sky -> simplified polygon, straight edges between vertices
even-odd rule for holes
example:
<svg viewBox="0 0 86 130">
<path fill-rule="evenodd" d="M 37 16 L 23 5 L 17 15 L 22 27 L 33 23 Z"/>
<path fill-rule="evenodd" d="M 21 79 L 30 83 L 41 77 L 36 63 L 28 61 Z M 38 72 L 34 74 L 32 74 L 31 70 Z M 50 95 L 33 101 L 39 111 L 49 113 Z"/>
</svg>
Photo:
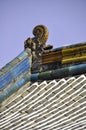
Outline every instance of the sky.
<svg viewBox="0 0 86 130">
<path fill-rule="evenodd" d="M 0 69 L 13 59 L 24 50 L 24 41 L 29 37 L 33 37 L 32 31 L 35 26 L 40 24 L 44 25 L 48 28 L 49 32 L 49 37 L 47 41 L 47 45 L 50 44 L 54 46 L 54 48 L 57 48 L 63 46 L 77 43 L 84 42 L 86 41 L 86 0 L 0 0 Z"/>
</svg>

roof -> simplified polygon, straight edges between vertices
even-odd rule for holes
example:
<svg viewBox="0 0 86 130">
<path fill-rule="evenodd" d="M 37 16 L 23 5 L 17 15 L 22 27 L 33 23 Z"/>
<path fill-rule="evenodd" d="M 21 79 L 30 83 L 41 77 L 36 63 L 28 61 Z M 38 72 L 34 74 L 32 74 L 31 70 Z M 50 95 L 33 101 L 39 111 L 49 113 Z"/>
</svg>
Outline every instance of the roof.
<svg viewBox="0 0 86 130">
<path fill-rule="evenodd" d="M 27 39 L 24 44 L 24 50 L 15 58 L 0 70 L 0 129 L 7 130 L 22 130 L 20 129 L 29 130 L 57 130 L 85 130 L 86 128 L 86 42 L 54 49 L 51 45 L 46 46 L 45 43 L 48 37 L 48 32 L 46 26 L 41 25 L 34 28 L 33 33 L 35 37 Z"/>
<path fill-rule="evenodd" d="M 0 70 L 0 103 L 1 103 L 12 94 L 14 93 L 24 85 L 28 82 L 30 81 L 32 82 L 48 80 L 59 79 L 74 76 L 84 74 L 86 73 L 86 63 L 84 58 L 83 57 L 85 57 L 85 52 L 84 50 L 86 46 L 86 43 L 82 43 L 84 44 L 76 44 L 75 46 L 73 45 L 65 47 L 67 49 L 58 48 L 60 49 L 55 49 L 51 51 L 45 52 L 45 54 L 42 54 L 41 58 L 41 62 L 39 58 L 39 61 L 35 59 L 33 61 L 33 56 L 30 49 L 28 48 L 26 49 L 22 52 L 15 58 L 13 60 Z M 79 53 L 76 54 L 81 55 L 81 59 L 78 63 L 76 56 L 76 64 L 75 62 L 68 64 L 66 63 L 65 65 L 60 63 L 60 67 L 58 64 L 59 64 L 58 59 L 57 62 L 54 62 L 53 59 L 54 58 L 51 54 L 57 53 L 56 57 L 57 56 L 58 58 L 58 50 L 61 50 L 66 53 L 67 52 L 69 54 L 71 47 L 72 49 L 72 53 L 74 53 L 74 50 L 77 50 Z M 46 56 L 49 56 L 52 62 L 52 63 L 47 64 L 43 64 L 43 58 L 44 56 L 46 60 Z M 72 59 L 67 56 L 66 61 L 69 59 L 67 58 Z M 82 51 L 79 52 L 80 48 Z M 70 56 L 71 58 L 71 55 L 75 55 L 70 53 L 71 54 Z M 72 48 L 73 46 L 75 48 Z M 78 46 L 78 50 L 77 48 Z M 78 57 L 80 57 L 79 55 Z M 83 60 L 84 59 L 84 62 Z"/>
<path fill-rule="evenodd" d="M 44 81 L 40 83 L 36 82 L 31 84 L 31 82 L 29 82 L 26 84 L 20 89 L 6 100 L 2 103 L 1 111 L 0 116 L 0 129 L 8 130 L 6 129 L 14 130 L 12 129 L 21 130 L 21 129 L 28 130 L 57 130 L 55 129 L 62 130 L 81 130 L 79 129 L 85 130 L 86 128 L 86 76 L 84 75 L 82 75 L 78 77 L 77 78 L 73 77 L 68 78 L 66 81 L 65 77 L 58 81 L 56 80 L 51 80 L 50 82 Z"/>
</svg>

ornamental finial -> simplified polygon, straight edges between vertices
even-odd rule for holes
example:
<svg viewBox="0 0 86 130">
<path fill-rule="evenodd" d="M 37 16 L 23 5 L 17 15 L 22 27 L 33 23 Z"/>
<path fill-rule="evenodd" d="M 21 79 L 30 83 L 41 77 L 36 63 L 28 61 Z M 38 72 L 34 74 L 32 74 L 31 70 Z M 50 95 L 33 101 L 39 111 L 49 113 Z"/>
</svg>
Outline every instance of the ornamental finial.
<svg viewBox="0 0 86 130">
<path fill-rule="evenodd" d="M 34 27 L 33 31 L 33 35 L 34 35 L 36 39 L 38 39 L 41 44 L 45 44 L 48 39 L 49 33 L 47 27 L 43 25 L 36 25 L 38 26 Z"/>
</svg>

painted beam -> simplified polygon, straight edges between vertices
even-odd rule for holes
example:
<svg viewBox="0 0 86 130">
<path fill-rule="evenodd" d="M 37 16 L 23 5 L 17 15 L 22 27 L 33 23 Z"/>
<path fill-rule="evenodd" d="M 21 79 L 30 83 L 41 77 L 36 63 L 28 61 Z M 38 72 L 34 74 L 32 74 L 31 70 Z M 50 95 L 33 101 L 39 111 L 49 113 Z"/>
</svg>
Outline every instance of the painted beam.
<svg viewBox="0 0 86 130">
<path fill-rule="evenodd" d="M 86 73 L 86 64 L 78 64 L 80 65 L 69 66 L 71 67 L 66 67 L 59 69 L 48 71 L 43 72 L 34 74 L 31 75 L 31 79 L 32 81 L 43 80 L 47 80 L 58 79 L 70 76 L 73 76 L 82 74 Z"/>
</svg>

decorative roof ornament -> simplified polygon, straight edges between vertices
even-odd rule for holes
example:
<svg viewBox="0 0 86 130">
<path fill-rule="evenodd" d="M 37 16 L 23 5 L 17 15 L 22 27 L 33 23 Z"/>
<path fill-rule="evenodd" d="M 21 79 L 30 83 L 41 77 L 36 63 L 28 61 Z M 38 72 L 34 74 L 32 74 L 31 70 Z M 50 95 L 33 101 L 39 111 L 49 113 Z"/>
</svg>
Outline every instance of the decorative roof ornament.
<svg viewBox="0 0 86 130">
<path fill-rule="evenodd" d="M 46 44 L 47 39 L 48 41 L 49 32 L 46 26 L 42 25 L 37 25 L 35 28 L 34 26 L 33 33 L 35 37 L 35 38 L 39 40 L 41 44 Z"/>
<path fill-rule="evenodd" d="M 32 46 L 37 46 L 38 43 L 38 47 L 39 45 L 43 51 L 44 48 L 44 50 L 48 50 L 53 48 L 53 46 L 51 45 L 46 46 L 46 43 L 48 39 L 49 33 L 49 32 L 46 26 L 44 25 L 36 25 L 38 26 L 34 27 L 33 31 L 33 35 L 36 36 L 32 38 L 28 38 L 24 43 L 24 47 L 25 49 L 29 47 L 30 48 L 33 50 L 34 47 Z M 35 49 L 38 50 L 36 49 L 40 49 L 36 47 Z"/>
<path fill-rule="evenodd" d="M 54 47 L 51 45 L 46 46 L 46 42 L 48 39 L 49 33 L 47 27 L 43 25 L 36 25 L 38 26 L 34 27 L 33 32 L 34 37 L 32 38 L 28 38 L 24 43 L 24 48 L 26 49 L 27 48 L 31 49 L 32 59 L 32 71 L 35 70 L 39 71 L 39 72 L 43 71 L 43 69 L 41 65 L 42 61 L 42 54 L 47 51 L 49 51 Z"/>
</svg>

